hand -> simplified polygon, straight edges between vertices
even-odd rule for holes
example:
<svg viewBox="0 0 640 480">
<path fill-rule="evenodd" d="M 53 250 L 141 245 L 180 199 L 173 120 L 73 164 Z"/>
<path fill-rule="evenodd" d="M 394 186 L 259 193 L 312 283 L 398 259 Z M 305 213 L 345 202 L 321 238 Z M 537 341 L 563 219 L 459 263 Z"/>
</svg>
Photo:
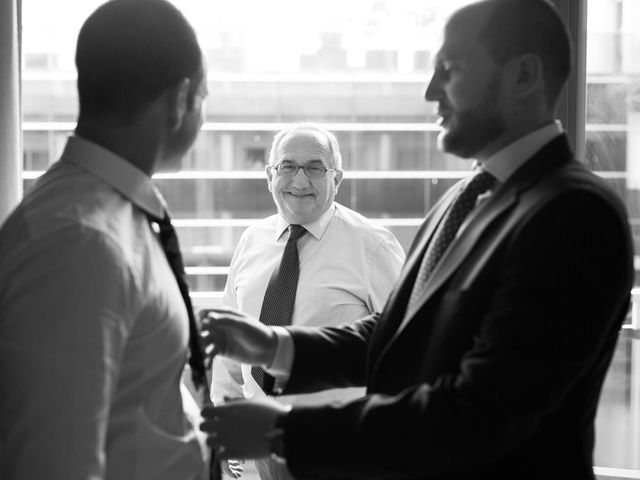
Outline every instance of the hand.
<svg viewBox="0 0 640 480">
<path fill-rule="evenodd" d="M 277 419 L 282 415 L 286 415 L 289 411 L 290 407 L 281 404 L 270 398 L 266 398 L 258 400 L 239 400 L 215 406 L 207 406 L 201 411 L 204 419 L 199 429 L 208 434 L 207 443 L 216 453 L 220 459 L 251 459 L 267 457 L 270 453 L 266 434 L 272 430 Z"/>
<path fill-rule="evenodd" d="M 277 347 L 277 338 L 272 328 L 262 324 L 259 320 L 236 310 L 226 308 L 205 309 L 197 313 L 203 329 L 201 334 L 206 354 L 211 358 L 217 355 L 222 355 L 243 363 L 255 365 L 268 365 L 273 361 Z"/>
<path fill-rule="evenodd" d="M 238 479 L 241 477 L 244 470 L 244 465 L 245 461 L 241 459 L 225 459 L 220 462 L 221 466 L 223 472 L 232 477 Z"/>
</svg>

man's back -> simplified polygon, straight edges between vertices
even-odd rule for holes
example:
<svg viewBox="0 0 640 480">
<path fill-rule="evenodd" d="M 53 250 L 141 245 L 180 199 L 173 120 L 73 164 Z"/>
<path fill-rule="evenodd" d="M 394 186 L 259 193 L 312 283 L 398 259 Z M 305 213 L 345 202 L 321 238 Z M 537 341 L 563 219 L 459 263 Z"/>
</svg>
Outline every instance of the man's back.
<svg viewBox="0 0 640 480">
<path fill-rule="evenodd" d="M 145 215 L 135 201 L 151 201 L 151 197 L 135 194 L 136 186 L 147 186 L 141 172 L 130 171 L 126 181 L 114 185 L 114 170 L 101 171 L 107 160 L 92 143 L 73 137 L 63 159 L 42 176 L 0 230 L 0 392 L 0 423 L 3 432 L 0 462 L 1 478 L 83 478 L 106 473 L 107 478 L 168 478 L 167 465 L 180 465 L 186 478 L 196 478 L 202 468 L 199 446 L 184 417 L 179 385 L 188 335 L 185 309 L 172 274 Z M 106 461 L 102 453 L 88 446 L 99 445 L 106 450 Z M 158 462 L 158 451 L 168 462 Z M 67 441 L 50 441 L 63 436 Z"/>
</svg>

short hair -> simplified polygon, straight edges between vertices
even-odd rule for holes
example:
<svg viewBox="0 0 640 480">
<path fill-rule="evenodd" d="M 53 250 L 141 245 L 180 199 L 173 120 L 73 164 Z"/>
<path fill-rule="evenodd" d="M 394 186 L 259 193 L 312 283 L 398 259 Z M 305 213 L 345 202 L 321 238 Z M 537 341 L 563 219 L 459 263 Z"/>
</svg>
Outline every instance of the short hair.
<svg viewBox="0 0 640 480">
<path fill-rule="evenodd" d="M 486 0 L 467 7 L 471 9 L 485 6 L 491 8 L 488 20 L 479 33 L 478 40 L 488 51 L 497 64 L 503 65 L 513 58 L 528 53 L 533 53 L 541 59 L 549 104 L 554 106 L 571 71 L 572 51 L 570 36 L 564 21 L 554 5 L 547 0 Z"/>
<path fill-rule="evenodd" d="M 269 158 L 269 164 L 273 165 L 277 162 L 278 149 L 283 138 L 289 134 L 301 131 L 310 131 L 317 132 L 324 136 L 328 141 L 331 152 L 330 164 L 329 167 L 341 170 L 342 168 L 342 157 L 337 139 L 333 133 L 321 127 L 317 124 L 312 122 L 302 122 L 294 124 L 279 131 L 274 137 L 271 148 Z"/>
<path fill-rule="evenodd" d="M 189 103 L 193 102 L 196 89 L 195 80 L 199 78 L 202 66 L 202 54 L 194 30 L 180 11 L 166 0 L 109 0 L 94 11 L 83 24 L 78 37 L 75 61 L 78 72 L 78 90 L 81 115 L 130 121 L 168 88 L 184 78 L 192 79 L 189 94 Z"/>
</svg>

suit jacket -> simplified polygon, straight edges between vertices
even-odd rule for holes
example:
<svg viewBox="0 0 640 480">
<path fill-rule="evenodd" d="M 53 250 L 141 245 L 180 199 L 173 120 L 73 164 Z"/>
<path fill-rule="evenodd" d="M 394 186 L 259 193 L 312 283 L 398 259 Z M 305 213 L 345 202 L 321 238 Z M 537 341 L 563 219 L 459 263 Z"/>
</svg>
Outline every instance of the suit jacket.
<svg viewBox="0 0 640 480">
<path fill-rule="evenodd" d="M 367 396 L 346 404 L 297 408 L 286 418 L 284 448 L 289 468 L 297 478 L 562 479 L 593 478 L 594 419 L 601 387 L 628 307 L 633 274 L 632 243 L 624 207 L 614 193 L 574 158 L 564 135 L 549 142 L 506 181 L 474 212 L 467 226 L 433 271 L 417 309 L 406 313 L 409 296 L 426 247 L 459 185 L 449 191 L 427 216 L 409 252 L 401 277 L 382 312 L 348 327 L 316 329 L 290 328 L 297 352 L 285 393 L 311 391 L 330 387 L 367 384 Z"/>
</svg>

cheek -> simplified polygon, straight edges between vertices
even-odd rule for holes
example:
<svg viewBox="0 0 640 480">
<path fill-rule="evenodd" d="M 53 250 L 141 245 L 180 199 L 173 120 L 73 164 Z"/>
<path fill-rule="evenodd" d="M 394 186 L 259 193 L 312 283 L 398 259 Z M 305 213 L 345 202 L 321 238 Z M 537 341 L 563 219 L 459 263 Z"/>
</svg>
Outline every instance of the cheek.
<svg viewBox="0 0 640 480">
<path fill-rule="evenodd" d="M 444 88 L 451 103 L 458 107 L 468 106 L 474 102 L 474 98 L 478 97 L 478 92 L 480 91 L 477 84 L 461 81 L 452 81 Z"/>
<path fill-rule="evenodd" d="M 318 202 L 324 206 L 325 204 L 330 203 L 335 195 L 335 188 L 333 184 L 325 185 L 318 189 Z"/>
</svg>

